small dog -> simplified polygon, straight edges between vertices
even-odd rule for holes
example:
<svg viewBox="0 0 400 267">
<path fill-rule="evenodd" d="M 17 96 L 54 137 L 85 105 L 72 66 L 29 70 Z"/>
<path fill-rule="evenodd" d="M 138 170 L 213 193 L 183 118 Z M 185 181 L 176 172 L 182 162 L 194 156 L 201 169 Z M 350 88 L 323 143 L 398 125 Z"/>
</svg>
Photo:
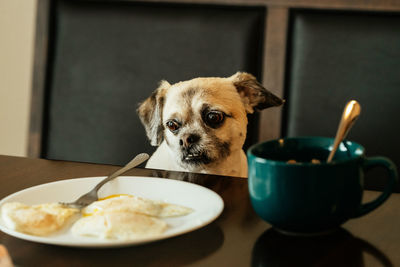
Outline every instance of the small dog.
<svg viewBox="0 0 400 267">
<path fill-rule="evenodd" d="M 250 73 L 238 72 L 230 77 L 224 78 L 215 77 L 203 78 L 196 78 L 191 80 L 179 82 L 172 85 L 165 81 L 161 81 L 160 86 L 154 91 L 150 97 L 140 104 L 137 111 L 152 145 L 158 147 L 145 166 L 149 168 L 205 173 L 232 176 L 247 177 L 247 159 L 242 147 L 246 139 L 247 125 L 247 114 L 270 107 L 282 105 L 283 100 L 268 91 Z"/>
</svg>

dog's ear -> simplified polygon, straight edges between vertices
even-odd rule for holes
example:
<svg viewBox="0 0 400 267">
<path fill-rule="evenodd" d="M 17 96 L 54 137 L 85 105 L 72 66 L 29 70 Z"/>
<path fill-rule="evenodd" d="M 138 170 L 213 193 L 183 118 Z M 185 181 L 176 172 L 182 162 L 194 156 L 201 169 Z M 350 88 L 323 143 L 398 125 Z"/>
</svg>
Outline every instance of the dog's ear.
<svg viewBox="0 0 400 267">
<path fill-rule="evenodd" d="M 137 111 L 140 119 L 145 128 L 147 136 L 149 139 L 152 146 L 156 146 L 160 145 L 163 139 L 163 133 L 164 127 L 162 121 L 162 112 L 164 104 L 167 89 L 171 86 L 168 82 L 163 80 L 161 81 L 159 86 L 152 94 L 152 95 L 139 105 Z"/>
<path fill-rule="evenodd" d="M 243 72 L 238 72 L 230 77 L 229 77 L 232 81 L 238 92 L 245 106 L 247 113 L 251 113 L 265 109 L 269 107 L 279 106 L 283 104 L 285 101 L 278 97 L 269 91 L 260 84 L 253 75 Z"/>
</svg>

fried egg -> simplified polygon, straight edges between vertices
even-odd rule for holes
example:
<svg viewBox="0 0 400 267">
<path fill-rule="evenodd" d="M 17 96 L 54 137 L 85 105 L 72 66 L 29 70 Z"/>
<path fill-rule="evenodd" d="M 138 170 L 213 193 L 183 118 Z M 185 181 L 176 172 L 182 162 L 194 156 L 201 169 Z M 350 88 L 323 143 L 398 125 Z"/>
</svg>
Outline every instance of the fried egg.
<svg viewBox="0 0 400 267">
<path fill-rule="evenodd" d="M 95 202 L 94 202 L 82 210 L 83 216 L 88 216 L 97 212 L 112 212 L 116 211 L 133 212 L 151 216 L 163 218 L 168 217 L 182 216 L 188 214 L 193 211 L 190 208 L 161 201 L 152 200 L 130 195 L 124 195 L 113 195 Z"/>
<path fill-rule="evenodd" d="M 102 212 L 98 212 L 89 216 L 82 217 L 72 226 L 71 230 L 74 235 L 90 236 L 105 239 L 127 240 L 132 239 L 143 238 L 158 235 L 164 232 L 167 228 L 167 223 L 163 220 L 138 213 L 113 210 L 115 211 Z"/>
<path fill-rule="evenodd" d="M 111 239 L 124 240 L 142 238 L 158 235 L 162 233 L 168 228 L 168 224 L 162 219 L 168 217 L 182 216 L 190 213 L 194 210 L 190 208 L 161 201 L 157 201 L 129 195 L 112 195 L 94 202 L 82 210 L 67 207 L 57 203 L 47 203 L 35 205 L 28 205 L 17 202 L 12 202 L 6 203 L 1 206 L 1 216 L 4 223 L 8 228 L 24 233 L 39 236 L 45 236 L 54 233 L 67 225 L 67 222 L 72 221 L 72 216 L 77 219 L 70 230 L 74 235 L 95 237 L 103 239 Z M 82 216 L 78 219 L 78 214 Z"/>
<path fill-rule="evenodd" d="M 104 199 L 94 202 L 82 210 L 82 218 L 77 221 L 73 226 L 71 230 L 74 235 L 90 236 L 105 239 L 111 239 L 124 240 L 149 237 L 161 234 L 168 228 L 167 223 L 161 218 L 180 216 L 190 213 L 192 209 L 182 206 L 159 201 L 152 200 L 129 195 L 114 195 Z"/>
<path fill-rule="evenodd" d="M 79 209 L 69 208 L 57 203 L 49 203 L 34 205 L 28 205 L 17 202 L 10 202 L 2 205 L 1 212 L 2 220 L 8 228 L 24 233 L 39 236 L 43 236 L 51 234 L 61 229 L 72 216 L 79 213 Z"/>
</svg>

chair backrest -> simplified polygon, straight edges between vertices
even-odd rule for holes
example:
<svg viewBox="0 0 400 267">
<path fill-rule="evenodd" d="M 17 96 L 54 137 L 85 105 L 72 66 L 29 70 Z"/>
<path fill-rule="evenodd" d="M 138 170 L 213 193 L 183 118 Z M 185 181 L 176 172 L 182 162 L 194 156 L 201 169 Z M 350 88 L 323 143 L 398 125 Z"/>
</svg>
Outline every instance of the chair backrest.
<svg viewBox="0 0 400 267">
<path fill-rule="evenodd" d="M 47 68 L 45 73 L 39 73 L 43 82 L 36 82 L 37 92 L 33 94 L 37 99 L 33 101 L 35 110 L 31 143 L 31 151 L 44 158 L 122 165 L 137 153 L 142 152 L 152 153 L 155 148 L 150 146 L 136 112 L 139 103 L 149 96 L 156 88 L 160 80 L 165 79 L 172 83 L 200 76 L 229 76 L 238 71 L 249 72 L 260 78 L 262 71 L 262 51 L 264 24 L 266 12 L 264 7 L 250 7 L 148 3 L 121 1 L 54 0 L 48 5 L 40 5 L 41 15 L 47 16 L 48 20 L 39 18 L 42 26 L 37 32 L 49 38 L 40 44 L 38 55 L 43 63 L 35 68 Z M 259 119 L 255 116 L 250 119 L 250 128 L 247 144 L 256 142 L 258 132 L 255 127 Z"/>
<path fill-rule="evenodd" d="M 349 133 L 347 139 L 360 143 L 365 147 L 367 156 L 383 155 L 393 160 L 400 167 L 400 144 L 399 140 L 400 126 L 398 115 L 400 111 L 400 106 L 398 102 L 400 98 L 400 13 L 389 13 L 295 10 L 291 15 L 291 21 L 289 29 L 288 60 L 286 83 L 286 93 L 287 102 L 283 135 L 291 136 L 308 135 L 334 136 L 344 107 L 347 101 L 354 99 L 360 102 L 362 109 L 360 117 Z M 375 175 L 367 182 L 373 189 L 381 188 L 385 182 L 381 175 Z"/>
</svg>

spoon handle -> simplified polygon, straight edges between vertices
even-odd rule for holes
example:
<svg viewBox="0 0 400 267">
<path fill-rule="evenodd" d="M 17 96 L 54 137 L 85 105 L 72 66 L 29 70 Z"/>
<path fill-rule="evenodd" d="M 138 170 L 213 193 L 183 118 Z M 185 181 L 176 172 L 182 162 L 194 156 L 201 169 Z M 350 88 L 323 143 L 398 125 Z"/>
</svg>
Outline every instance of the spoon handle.
<svg viewBox="0 0 400 267">
<path fill-rule="evenodd" d="M 333 157 L 335 154 L 339 145 L 342 141 L 347 135 L 350 129 L 353 125 L 356 120 L 359 116 L 361 111 L 361 107 L 359 103 L 356 100 L 352 100 L 347 103 L 343 112 L 335 138 L 333 146 L 333 148 L 330 153 L 327 160 L 328 163 L 332 161 Z"/>
<path fill-rule="evenodd" d="M 146 153 L 143 153 L 139 154 L 127 164 L 123 167 L 110 175 L 95 186 L 94 190 L 98 190 L 106 183 L 112 180 L 122 174 L 135 167 L 143 162 L 149 158 L 149 155 Z"/>
</svg>

